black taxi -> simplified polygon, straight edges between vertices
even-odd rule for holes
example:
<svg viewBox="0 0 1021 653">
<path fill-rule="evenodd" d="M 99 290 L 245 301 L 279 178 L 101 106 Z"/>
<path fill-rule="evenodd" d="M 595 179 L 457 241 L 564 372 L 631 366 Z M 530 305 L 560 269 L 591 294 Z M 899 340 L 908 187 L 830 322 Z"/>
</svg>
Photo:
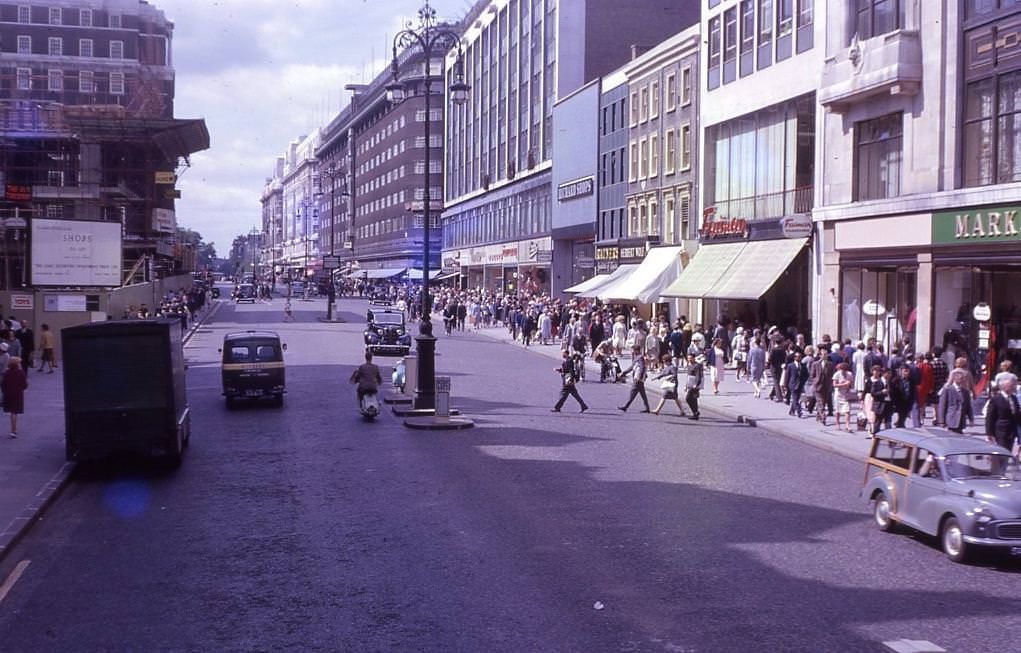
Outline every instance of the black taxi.
<svg viewBox="0 0 1021 653">
<path fill-rule="evenodd" d="M 229 333 L 225 336 L 222 350 L 222 375 L 223 393 L 228 408 L 232 408 L 238 398 L 271 398 L 277 406 L 283 405 L 283 398 L 285 391 L 285 367 L 283 353 L 286 349 L 286 344 L 282 344 L 278 334 L 273 331 L 249 331 Z"/>
</svg>

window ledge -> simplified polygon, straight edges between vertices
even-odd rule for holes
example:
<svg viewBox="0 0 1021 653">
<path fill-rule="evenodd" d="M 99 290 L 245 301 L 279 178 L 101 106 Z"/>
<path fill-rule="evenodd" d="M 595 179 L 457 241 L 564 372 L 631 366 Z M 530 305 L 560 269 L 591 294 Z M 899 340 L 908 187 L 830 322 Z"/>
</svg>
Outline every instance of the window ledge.
<svg viewBox="0 0 1021 653">
<path fill-rule="evenodd" d="M 818 100 L 828 111 L 843 113 L 852 105 L 877 95 L 917 95 L 922 79 L 922 51 L 918 31 L 899 30 L 854 43 L 844 52 L 825 60 Z"/>
</svg>

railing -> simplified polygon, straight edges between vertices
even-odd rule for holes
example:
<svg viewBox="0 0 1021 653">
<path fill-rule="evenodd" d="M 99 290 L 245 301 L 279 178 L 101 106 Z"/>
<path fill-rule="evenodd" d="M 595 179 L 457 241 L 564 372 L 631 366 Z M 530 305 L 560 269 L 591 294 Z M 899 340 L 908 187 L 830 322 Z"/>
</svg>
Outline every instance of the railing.
<svg viewBox="0 0 1021 653">
<path fill-rule="evenodd" d="M 786 191 L 748 197 L 717 201 L 714 206 L 716 210 L 716 219 L 734 219 L 738 218 L 753 219 L 775 218 L 787 215 L 808 213 L 813 209 L 814 186 L 809 185 Z"/>
</svg>

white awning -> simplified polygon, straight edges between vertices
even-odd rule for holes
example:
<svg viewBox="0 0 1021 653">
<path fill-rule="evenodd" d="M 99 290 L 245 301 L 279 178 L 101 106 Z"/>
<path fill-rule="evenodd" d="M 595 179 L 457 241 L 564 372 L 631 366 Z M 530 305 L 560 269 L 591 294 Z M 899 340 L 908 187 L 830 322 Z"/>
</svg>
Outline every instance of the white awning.
<svg viewBox="0 0 1021 653">
<path fill-rule="evenodd" d="M 563 290 L 564 293 L 579 293 L 584 292 L 590 289 L 603 284 L 610 275 L 608 274 L 598 274 L 589 279 Z"/>
<path fill-rule="evenodd" d="M 727 273 L 707 292 L 706 297 L 733 300 L 758 300 L 773 286 L 806 245 L 808 239 L 782 239 L 747 242 L 740 254 L 733 263 Z"/>
<path fill-rule="evenodd" d="M 408 280 L 420 280 L 423 278 L 423 274 L 422 270 L 413 268 L 408 270 Z M 430 280 L 435 280 L 441 274 L 441 270 L 430 270 Z"/>
<path fill-rule="evenodd" d="M 377 269 L 365 270 L 361 273 L 369 279 L 386 279 L 398 276 L 402 274 L 406 271 L 406 268 L 383 268 Z"/>
<path fill-rule="evenodd" d="M 627 276 L 611 284 L 606 284 L 598 291 L 598 298 L 605 302 L 632 302 L 640 304 L 647 304 L 658 300 L 663 291 L 678 278 L 682 271 L 681 256 L 684 248 L 679 246 L 653 247 L 647 253 L 641 264 Z"/>
<path fill-rule="evenodd" d="M 662 292 L 662 296 L 699 299 L 708 296 L 707 294 L 723 277 L 747 244 L 743 241 L 731 243 L 701 245 L 677 279 Z"/>
<path fill-rule="evenodd" d="M 639 266 L 636 264 L 626 264 L 620 266 L 613 272 L 606 276 L 602 283 L 581 292 L 575 294 L 580 297 L 591 298 L 597 297 L 602 288 L 606 287 L 625 277 Z"/>
</svg>

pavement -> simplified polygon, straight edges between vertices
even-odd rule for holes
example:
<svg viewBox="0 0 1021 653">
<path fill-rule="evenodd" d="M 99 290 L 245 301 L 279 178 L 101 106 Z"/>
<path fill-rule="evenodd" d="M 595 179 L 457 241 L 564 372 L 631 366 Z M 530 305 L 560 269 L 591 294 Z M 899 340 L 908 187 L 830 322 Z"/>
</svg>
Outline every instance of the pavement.
<svg viewBox="0 0 1021 653">
<path fill-rule="evenodd" d="M 42 373 L 35 368 L 28 371 L 28 387 L 25 397 L 25 413 L 18 419 L 19 439 L 7 438 L 7 415 L 0 413 L 0 491 L 0 560 L 1 562 L 34 524 L 43 518 L 44 513 L 68 483 L 75 468 L 75 463 L 66 461 L 64 437 L 64 404 L 62 367 L 58 366 L 56 374 Z M 219 299 L 215 301 L 194 320 L 185 337 L 186 343 L 201 325 L 215 313 L 219 305 Z"/>
<path fill-rule="evenodd" d="M 835 419 L 829 418 L 826 426 L 820 425 L 812 414 L 800 418 L 789 416 L 789 405 L 767 399 L 771 383 L 765 383 L 762 398 L 755 399 L 752 384 L 737 380 L 734 370 L 728 369 L 717 396 L 712 393 L 708 373 L 699 403 L 700 411 L 796 440 L 827 451 L 841 455 L 856 461 L 862 461 L 867 457 L 871 442 L 863 432 L 851 432 L 837 429 Z M 550 345 L 532 344 L 526 348 L 521 342 L 513 339 L 506 328 L 500 327 L 473 329 L 466 326 L 463 335 L 476 335 L 492 339 L 559 361 L 561 356 L 561 346 L 559 342 Z M 598 381 L 600 367 L 588 358 L 586 362 L 586 384 Z M 965 430 L 965 435 L 984 438 L 984 426 L 981 416 L 977 416 L 975 425 Z M 656 382 L 650 382 L 645 387 L 652 403 L 663 395 Z M 856 428 L 857 404 L 852 404 L 852 428 Z M 677 409 L 671 401 L 664 406 L 663 413 L 671 413 Z M 933 410 L 930 406 L 926 423 L 931 424 Z M 764 379 L 769 380 L 768 370 Z"/>
</svg>

